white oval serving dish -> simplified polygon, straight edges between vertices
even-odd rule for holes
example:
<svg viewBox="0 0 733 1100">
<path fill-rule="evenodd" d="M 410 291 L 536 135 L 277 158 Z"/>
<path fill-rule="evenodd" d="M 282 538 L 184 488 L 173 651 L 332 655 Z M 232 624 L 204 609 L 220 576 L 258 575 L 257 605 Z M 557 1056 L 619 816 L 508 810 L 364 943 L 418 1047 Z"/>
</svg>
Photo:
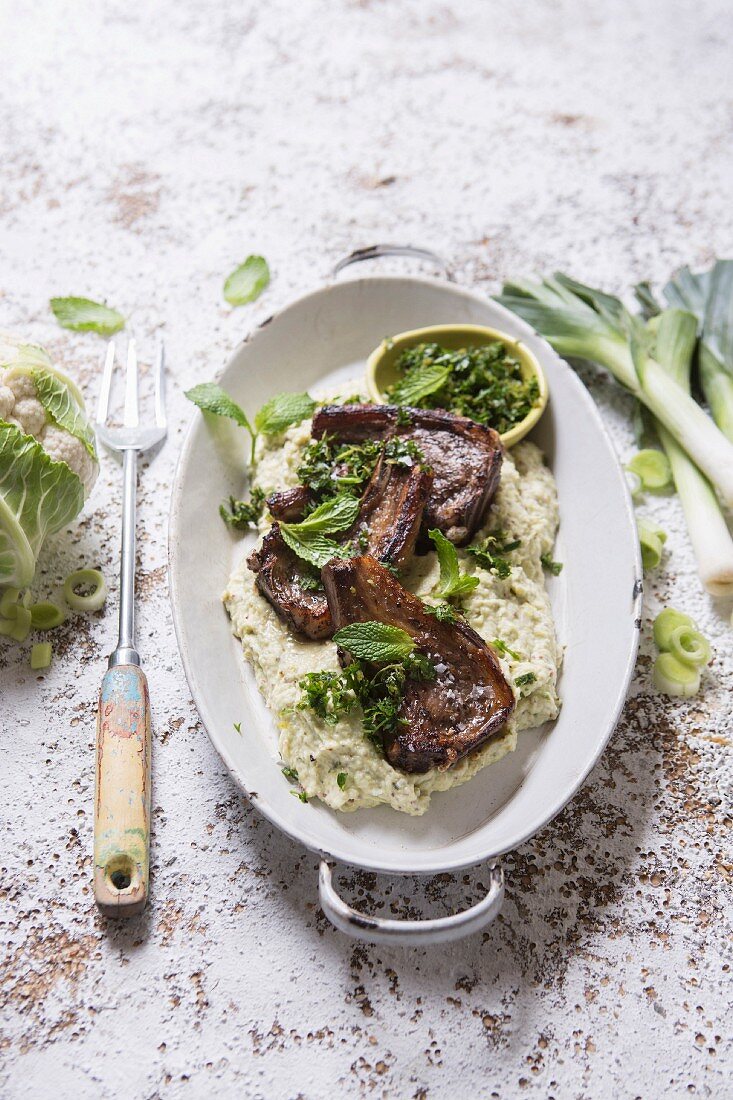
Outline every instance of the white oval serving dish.
<svg viewBox="0 0 733 1100">
<path fill-rule="evenodd" d="M 174 621 L 188 683 L 210 738 L 243 791 L 273 824 L 326 859 L 387 873 L 430 875 L 488 862 L 519 846 L 551 820 L 575 794 L 606 746 L 624 702 L 637 653 L 641 582 L 641 566 L 634 517 L 626 482 L 595 405 L 575 373 L 525 323 L 488 298 L 440 279 L 380 276 L 335 283 L 299 299 L 253 333 L 233 354 L 219 381 L 249 415 L 280 391 L 330 388 L 362 377 L 365 360 L 385 335 L 440 323 L 472 323 L 493 327 L 525 341 L 544 367 L 551 395 L 547 411 L 530 436 L 544 450 L 557 482 L 561 521 L 555 556 L 565 564 L 561 576 L 548 578 L 558 634 L 566 649 L 559 689 L 564 705 L 555 724 L 520 734 L 517 750 L 457 789 L 434 794 L 427 814 L 414 820 L 387 807 L 338 814 L 317 801 L 301 804 L 280 772 L 276 728 L 259 695 L 219 598 L 231 570 L 251 544 L 230 532 L 217 516 L 220 499 L 245 490 L 247 438 L 227 422 L 212 424 L 196 411 L 185 439 L 174 482 L 170 522 L 170 580 Z M 493 873 L 490 896 L 472 910 L 435 922 L 388 922 L 361 918 L 335 897 L 328 864 L 322 864 L 321 900 L 330 918 L 342 929 L 366 939 L 446 939 L 472 930 L 493 917 L 501 902 L 501 874 Z"/>
</svg>

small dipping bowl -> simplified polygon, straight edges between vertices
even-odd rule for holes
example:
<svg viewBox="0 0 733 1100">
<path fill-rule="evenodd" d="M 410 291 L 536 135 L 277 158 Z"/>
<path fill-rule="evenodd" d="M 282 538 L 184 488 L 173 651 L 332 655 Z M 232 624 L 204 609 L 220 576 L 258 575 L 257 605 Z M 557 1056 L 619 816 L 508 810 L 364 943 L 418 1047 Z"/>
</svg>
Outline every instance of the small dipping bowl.
<svg viewBox="0 0 733 1100">
<path fill-rule="evenodd" d="M 509 353 L 519 361 L 523 378 L 536 377 L 539 393 L 538 401 L 523 420 L 501 435 L 501 439 L 505 447 L 509 448 L 526 436 L 542 416 L 548 402 L 548 388 L 544 373 L 537 359 L 522 342 L 492 328 L 468 324 L 430 326 L 401 333 L 385 340 L 372 352 L 367 361 L 366 372 L 367 389 L 372 400 L 381 404 L 389 402 L 385 391 L 397 382 L 400 375 L 397 369 L 397 361 L 404 350 L 417 344 L 434 342 L 449 350 L 485 346 L 498 341 L 502 342 Z"/>
</svg>

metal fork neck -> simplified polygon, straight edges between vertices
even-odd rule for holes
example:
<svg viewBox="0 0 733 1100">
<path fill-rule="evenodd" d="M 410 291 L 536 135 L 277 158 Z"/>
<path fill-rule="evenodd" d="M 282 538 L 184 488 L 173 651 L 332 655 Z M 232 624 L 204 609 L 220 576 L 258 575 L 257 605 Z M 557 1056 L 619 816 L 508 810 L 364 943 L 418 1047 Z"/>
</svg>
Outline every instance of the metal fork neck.
<svg viewBox="0 0 733 1100">
<path fill-rule="evenodd" d="M 109 668 L 121 664 L 140 664 L 140 659 L 135 647 L 134 599 L 135 589 L 137 454 L 136 449 L 130 448 L 123 451 L 123 502 L 120 583 L 119 618 L 119 632 L 117 648 L 109 657 Z"/>
</svg>

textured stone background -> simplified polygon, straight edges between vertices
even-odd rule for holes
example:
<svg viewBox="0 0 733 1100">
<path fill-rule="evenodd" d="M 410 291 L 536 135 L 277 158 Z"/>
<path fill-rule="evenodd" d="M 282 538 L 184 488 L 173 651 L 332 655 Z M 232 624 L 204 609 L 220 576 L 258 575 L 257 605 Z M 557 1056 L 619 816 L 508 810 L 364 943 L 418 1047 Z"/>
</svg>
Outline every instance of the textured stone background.
<svg viewBox="0 0 733 1100">
<path fill-rule="evenodd" d="M 170 440 L 141 479 L 140 638 L 155 707 L 153 898 L 145 917 L 121 927 L 99 919 L 90 892 L 95 694 L 115 630 L 113 609 L 61 631 L 54 668 L 41 678 L 28 671 L 27 654 L 0 648 L 4 842 L 2 857 L 2 1095 L 76 1097 L 519 1097 L 716 1096 L 730 1094 L 731 705 L 733 658 L 728 613 L 702 596 L 674 498 L 650 506 L 670 533 L 667 561 L 648 586 L 647 619 L 665 599 L 694 613 L 714 641 L 716 657 L 699 697 L 684 705 L 651 692 L 648 627 L 630 700 L 612 744 L 582 792 L 555 822 L 506 861 L 509 889 L 502 917 L 488 932 L 446 950 L 373 949 L 355 945 L 329 927 L 316 907 L 316 859 L 274 831 L 244 802 L 199 725 L 179 664 L 167 603 L 165 534 L 168 490 L 185 421 L 184 386 L 214 374 L 249 328 L 297 295 L 320 284 L 342 253 L 380 239 L 412 240 L 447 254 L 460 282 L 494 291 L 504 276 L 558 267 L 616 289 L 733 251 L 731 9 L 728 0 L 531 0 L 515 5 L 486 0 L 302 0 L 118 3 L 15 0 L 0 7 L 1 324 L 42 342 L 94 392 L 102 342 L 58 330 L 46 304 L 52 294 L 103 296 L 127 314 L 143 346 L 164 326 L 172 371 Z M 37 591 L 49 593 L 71 566 L 97 560 L 114 576 L 120 492 L 118 470 L 108 459 L 80 526 L 45 553 Z M 480 869 L 465 882 L 378 882 L 368 874 L 345 874 L 345 889 L 375 910 L 438 912 L 480 886 Z M 222 278 L 252 250 L 267 255 L 275 276 L 257 305 L 232 312 L 221 299 Z M 624 456 L 633 450 L 625 403 L 609 381 L 588 376 Z"/>
</svg>

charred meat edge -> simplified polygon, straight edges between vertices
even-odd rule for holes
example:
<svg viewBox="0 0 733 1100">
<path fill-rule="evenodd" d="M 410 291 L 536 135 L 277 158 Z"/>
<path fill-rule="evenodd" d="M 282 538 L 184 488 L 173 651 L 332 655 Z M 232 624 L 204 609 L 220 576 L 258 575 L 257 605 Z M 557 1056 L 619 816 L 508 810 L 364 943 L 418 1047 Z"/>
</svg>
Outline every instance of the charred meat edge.
<svg viewBox="0 0 733 1100">
<path fill-rule="evenodd" d="M 305 486 L 300 485 L 293 488 L 276 492 L 266 499 L 266 505 L 273 519 L 285 522 L 297 522 L 301 520 L 307 508 L 314 500 L 312 491 Z"/>
<path fill-rule="evenodd" d="M 260 547 L 250 554 L 247 564 L 250 569 L 257 574 L 255 583 L 259 591 L 270 603 L 279 616 L 293 632 L 315 640 L 324 640 L 330 638 L 333 632 L 332 619 L 324 592 L 304 589 L 298 581 L 308 575 L 307 565 L 284 543 L 277 521 L 265 536 Z"/>
<path fill-rule="evenodd" d="M 422 549 L 429 548 L 424 536 L 430 527 L 437 527 L 457 546 L 468 544 L 483 523 L 499 484 L 503 451 L 499 435 L 492 429 L 467 418 L 439 410 L 425 410 L 383 405 L 328 405 L 319 409 L 313 419 L 312 436 L 319 439 L 325 434 L 345 442 L 361 442 L 372 439 L 386 439 L 397 436 L 413 440 L 423 453 L 425 463 L 434 470 L 433 487 L 425 509 Z"/>
<path fill-rule="evenodd" d="M 492 649 L 466 622 L 442 623 L 426 612 L 422 601 L 407 590 L 375 559 L 367 555 L 346 560 L 332 560 L 321 573 L 335 630 L 355 622 L 380 621 L 403 629 L 414 638 L 417 649 L 426 654 L 440 671 L 435 682 L 408 679 L 396 726 L 384 741 L 385 756 L 391 765 L 408 773 L 423 773 L 433 768 L 445 769 L 488 742 L 508 720 L 515 706 L 514 696 Z"/>
<path fill-rule="evenodd" d="M 402 567 L 411 559 L 421 527 L 425 507 L 432 487 L 434 476 L 431 470 L 419 466 L 405 467 L 387 461 L 382 453 L 362 496 L 359 514 L 345 541 L 357 538 L 362 531 L 368 536 L 364 551 L 381 561 L 386 561 L 395 566 Z"/>
</svg>

